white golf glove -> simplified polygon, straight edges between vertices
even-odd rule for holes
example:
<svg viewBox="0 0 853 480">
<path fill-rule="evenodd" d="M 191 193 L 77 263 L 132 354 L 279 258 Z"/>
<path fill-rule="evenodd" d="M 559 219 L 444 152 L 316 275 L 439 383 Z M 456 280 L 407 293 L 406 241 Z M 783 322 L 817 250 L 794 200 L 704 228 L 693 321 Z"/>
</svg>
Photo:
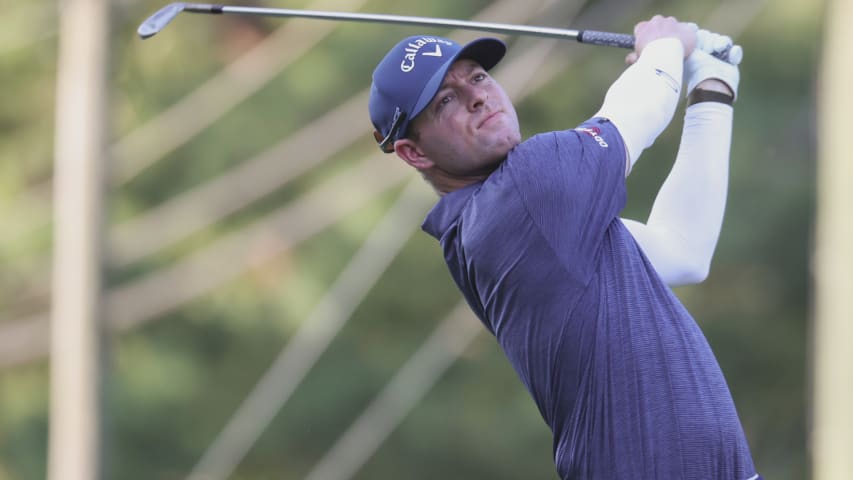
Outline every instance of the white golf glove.
<svg viewBox="0 0 853 480">
<path fill-rule="evenodd" d="M 686 85 L 685 94 L 689 95 L 699 83 L 707 79 L 717 79 L 727 84 L 732 91 L 736 100 L 739 80 L 739 70 L 738 65 L 742 57 L 742 47 L 733 44 L 731 37 L 718 34 L 697 27 L 697 44 L 695 49 L 685 61 L 684 66 L 684 84 Z M 728 61 L 722 60 L 713 55 L 728 54 Z"/>
</svg>

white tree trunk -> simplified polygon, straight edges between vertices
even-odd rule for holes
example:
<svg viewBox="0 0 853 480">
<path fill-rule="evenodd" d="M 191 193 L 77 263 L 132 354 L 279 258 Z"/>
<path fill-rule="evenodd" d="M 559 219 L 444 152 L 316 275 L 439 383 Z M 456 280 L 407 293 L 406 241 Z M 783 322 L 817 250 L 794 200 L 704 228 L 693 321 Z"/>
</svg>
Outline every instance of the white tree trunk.
<svg viewBox="0 0 853 480">
<path fill-rule="evenodd" d="M 818 103 L 819 111 L 817 197 L 815 314 L 813 356 L 813 430 L 812 435 L 813 479 L 818 480 L 849 478 L 853 468 L 853 209 L 853 158 L 850 153 L 850 114 L 853 110 L 853 91 L 849 85 L 853 74 L 853 57 L 850 53 L 853 32 L 849 27 L 853 19 L 853 3 L 848 0 L 831 0 L 826 5 L 826 25 Z"/>
<path fill-rule="evenodd" d="M 103 169 L 107 140 L 105 131 L 108 93 L 107 68 L 108 58 L 109 0 L 60 0 L 60 26 L 56 110 L 54 208 L 54 257 L 51 341 L 51 393 L 49 433 L 48 476 L 51 480 L 96 480 L 102 477 L 101 440 L 102 379 L 101 364 L 102 323 L 101 316 L 103 193 Z"/>
</svg>

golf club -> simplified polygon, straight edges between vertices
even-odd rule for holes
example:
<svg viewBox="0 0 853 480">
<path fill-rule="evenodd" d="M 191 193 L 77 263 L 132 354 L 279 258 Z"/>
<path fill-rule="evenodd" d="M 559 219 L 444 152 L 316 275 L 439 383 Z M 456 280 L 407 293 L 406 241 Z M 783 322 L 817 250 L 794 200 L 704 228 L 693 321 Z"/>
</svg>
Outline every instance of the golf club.
<svg viewBox="0 0 853 480">
<path fill-rule="evenodd" d="M 577 30 L 471 21 L 423 17 L 376 14 L 285 9 L 176 2 L 165 6 L 147 19 L 139 27 L 137 32 L 142 39 L 151 37 L 160 31 L 180 13 L 184 11 L 193 13 L 250 15 L 274 17 L 294 17 L 329 20 L 410 25 L 444 28 L 455 28 L 503 34 L 515 34 L 574 40 L 586 44 L 632 49 L 634 45 L 633 35 L 587 30 Z M 742 48 L 736 45 L 716 55 L 721 59 L 735 65 L 739 64 L 742 57 Z"/>
</svg>

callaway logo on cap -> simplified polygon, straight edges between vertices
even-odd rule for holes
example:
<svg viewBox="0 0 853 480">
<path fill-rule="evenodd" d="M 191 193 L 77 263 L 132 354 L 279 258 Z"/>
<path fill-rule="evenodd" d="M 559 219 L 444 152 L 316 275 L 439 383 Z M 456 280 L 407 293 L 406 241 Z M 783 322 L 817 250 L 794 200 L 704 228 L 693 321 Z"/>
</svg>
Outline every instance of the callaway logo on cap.
<svg viewBox="0 0 853 480">
<path fill-rule="evenodd" d="M 463 46 L 443 37 L 420 35 L 404 39 L 392 48 L 374 70 L 369 102 L 370 117 L 375 129 L 374 135 L 381 149 L 387 153 L 393 152 L 393 142 L 405 136 L 410 121 L 428 105 L 437 92 L 449 68 L 456 60 L 464 58 L 474 60 L 487 70 L 495 66 L 505 54 L 506 45 L 496 38 L 481 38 Z"/>
<path fill-rule="evenodd" d="M 419 53 L 424 56 L 439 58 L 443 57 L 441 46 L 442 43 L 451 48 L 454 44 L 442 38 L 430 37 L 421 37 L 406 44 L 404 57 L 400 65 L 401 71 L 409 73 L 415 68 L 417 57 Z"/>
</svg>

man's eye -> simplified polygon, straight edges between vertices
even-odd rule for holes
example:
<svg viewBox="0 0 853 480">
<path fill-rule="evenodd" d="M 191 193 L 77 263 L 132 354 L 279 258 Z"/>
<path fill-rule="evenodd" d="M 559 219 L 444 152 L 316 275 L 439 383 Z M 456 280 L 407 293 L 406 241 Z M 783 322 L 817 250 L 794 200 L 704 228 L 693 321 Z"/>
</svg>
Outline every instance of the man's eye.
<svg viewBox="0 0 853 480">
<path fill-rule="evenodd" d="M 452 96 L 450 95 L 446 95 L 440 99 L 437 105 L 437 107 L 439 110 L 444 106 L 448 104 L 452 101 Z"/>
<path fill-rule="evenodd" d="M 486 78 L 486 74 L 484 73 L 479 73 L 474 76 L 474 81 L 478 82 L 483 80 Z"/>
</svg>

